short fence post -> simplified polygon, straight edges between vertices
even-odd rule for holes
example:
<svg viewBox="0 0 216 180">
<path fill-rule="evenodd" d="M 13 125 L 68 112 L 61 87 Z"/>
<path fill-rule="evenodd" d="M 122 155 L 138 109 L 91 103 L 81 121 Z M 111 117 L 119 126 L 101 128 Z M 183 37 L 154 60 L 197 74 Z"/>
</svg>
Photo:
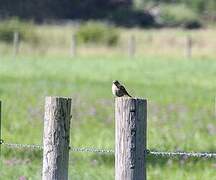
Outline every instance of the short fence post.
<svg viewBox="0 0 216 180">
<path fill-rule="evenodd" d="M 115 180 L 146 180 L 146 144 L 147 110 L 147 101 L 144 99 L 123 98 L 116 98 L 115 101 L 115 160 Z"/>
<path fill-rule="evenodd" d="M 76 40 L 77 42 L 76 37 L 76 36 L 73 32 L 71 42 L 71 56 L 74 57 L 75 57 L 77 52 L 76 53 L 77 46 L 76 48 L 77 44 Z"/>
<path fill-rule="evenodd" d="M 19 51 L 19 33 L 18 32 L 14 32 L 13 41 L 13 53 L 14 57 L 16 57 Z"/>
<path fill-rule="evenodd" d="M 136 46 L 135 48 L 136 44 L 135 40 L 136 42 L 135 37 L 136 36 L 132 35 L 129 37 L 128 46 L 128 56 L 130 57 L 134 57 L 136 49 Z"/>
<path fill-rule="evenodd" d="M 192 54 L 192 46 L 193 44 L 192 39 L 190 35 L 189 34 L 186 38 L 186 56 L 187 58 L 191 58 Z"/>
<path fill-rule="evenodd" d="M 71 98 L 53 97 L 46 97 L 45 102 L 45 110 L 44 125 L 43 148 L 43 161 L 42 180 L 68 180 L 68 168 L 69 152 L 70 130 L 71 108 Z"/>
</svg>

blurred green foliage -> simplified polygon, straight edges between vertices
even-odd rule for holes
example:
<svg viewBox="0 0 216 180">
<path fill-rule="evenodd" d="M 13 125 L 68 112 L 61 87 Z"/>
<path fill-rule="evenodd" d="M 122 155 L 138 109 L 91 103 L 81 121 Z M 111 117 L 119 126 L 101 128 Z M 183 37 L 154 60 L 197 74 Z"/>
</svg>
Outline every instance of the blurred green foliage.
<svg viewBox="0 0 216 180">
<path fill-rule="evenodd" d="M 199 20 L 198 15 L 192 10 L 183 4 L 174 4 L 176 5 L 170 4 L 164 4 L 162 5 L 161 6 L 161 13 L 160 18 L 161 16 L 161 21 L 166 25 L 171 26 L 175 26 L 182 25 L 195 22 L 200 23 Z"/>
<path fill-rule="evenodd" d="M 33 44 L 37 44 L 39 40 L 39 38 L 37 35 L 34 24 L 30 22 L 28 22 L 22 21 L 17 18 L 10 18 L 12 19 L 5 20 L 0 22 L 0 41 L 3 41 L 8 43 L 12 43 L 13 41 L 14 32 L 18 32 L 19 34 L 19 39 L 23 41 L 27 41 L 33 43 Z"/>
<path fill-rule="evenodd" d="M 117 44 L 119 39 L 119 33 L 115 27 L 110 26 L 103 23 L 90 21 L 89 22 L 82 24 L 77 32 L 78 41 L 82 43 L 89 43 L 104 44 L 109 46 L 113 46 Z"/>
<path fill-rule="evenodd" d="M 214 0 L 134 0 L 135 5 L 138 4 L 140 6 L 145 6 L 146 4 L 153 3 L 164 3 L 171 4 L 176 5 L 174 4 L 180 3 L 185 4 L 187 7 L 192 9 L 198 12 L 203 13 L 207 11 L 207 12 L 215 14 L 216 6 L 216 1 Z"/>
</svg>

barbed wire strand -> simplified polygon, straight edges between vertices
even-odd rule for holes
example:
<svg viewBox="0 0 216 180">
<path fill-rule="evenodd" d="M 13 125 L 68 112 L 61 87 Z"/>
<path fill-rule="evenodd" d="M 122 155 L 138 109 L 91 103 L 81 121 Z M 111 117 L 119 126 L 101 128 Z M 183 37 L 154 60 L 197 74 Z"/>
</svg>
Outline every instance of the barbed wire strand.
<svg viewBox="0 0 216 180">
<path fill-rule="evenodd" d="M 70 147 L 70 151 L 75 152 L 90 152 L 94 153 L 109 154 L 114 154 L 114 150 L 110 149 L 102 149 L 90 147 Z"/>
<path fill-rule="evenodd" d="M 178 156 L 183 157 L 181 156 L 187 157 L 202 158 L 216 158 L 216 153 L 204 152 L 168 152 L 154 151 L 150 151 L 149 154 L 158 157 L 156 156 L 169 157 L 174 157 Z"/>
<path fill-rule="evenodd" d="M 1 143 L 4 147 L 5 146 L 9 148 L 16 149 L 26 149 L 37 150 L 41 150 L 44 148 L 40 145 L 32 144 L 21 144 L 11 143 L 7 143 L 2 140 L 1 139 Z"/>
<path fill-rule="evenodd" d="M 159 156 L 166 157 L 180 157 L 184 156 L 185 157 L 204 158 L 216 158 L 216 152 L 187 152 L 183 151 L 179 152 L 178 151 L 174 152 L 168 151 L 155 151 L 147 149 L 146 151 L 147 155 Z M 101 149 L 93 147 L 70 147 L 70 151 L 75 152 L 87 152 L 105 154 L 114 154 L 114 150 L 110 149 Z M 2 140 L 0 140 L 0 144 L 9 148 L 18 149 L 25 149 L 38 150 L 42 150 L 43 148 L 43 146 L 42 145 L 30 144 L 23 144 L 7 143 Z"/>
</svg>

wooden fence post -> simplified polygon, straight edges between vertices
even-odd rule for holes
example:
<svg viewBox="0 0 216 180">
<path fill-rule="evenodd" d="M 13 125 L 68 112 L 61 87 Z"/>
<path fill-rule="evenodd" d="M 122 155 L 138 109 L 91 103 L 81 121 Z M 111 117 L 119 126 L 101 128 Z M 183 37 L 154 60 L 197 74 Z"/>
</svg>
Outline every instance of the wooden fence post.
<svg viewBox="0 0 216 180">
<path fill-rule="evenodd" d="M 146 180 L 146 144 L 147 110 L 147 102 L 145 99 L 131 98 L 127 98 L 124 97 L 120 98 L 116 98 L 115 101 L 115 160 L 115 180 Z"/>
<path fill-rule="evenodd" d="M 71 56 L 74 57 L 76 56 L 77 42 L 76 43 L 77 39 L 76 41 L 76 36 L 73 32 L 71 42 Z"/>
<path fill-rule="evenodd" d="M 42 180 L 68 180 L 68 168 L 69 152 L 70 130 L 71 108 L 71 98 L 53 97 L 46 97 L 45 102 L 45 110 L 44 125 L 43 148 L 43 161 Z"/>
<path fill-rule="evenodd" d="M 128 56 L 130 57 L 134 57 L 136 49 L 136 46 L 135 48 L 136 44 L 135 40 L 136 42 L 135 37 L 134 35 L 131 35 L 128 42 Z"/>
<path fill-rule="evenodd" d="M 189 34 L 186 38 L 186 56 L 187 58 L 191 58 L 192 54 L 192 46 L 193 44 L 192 39 L 190 35 Z"/>
<path fill-rule="evenodd" d="M 14 57 L 16 57 L 19 51 L 19 33 L 18 32 L 14 32 L 13 41 L 13 53 Z"/>
</svg>

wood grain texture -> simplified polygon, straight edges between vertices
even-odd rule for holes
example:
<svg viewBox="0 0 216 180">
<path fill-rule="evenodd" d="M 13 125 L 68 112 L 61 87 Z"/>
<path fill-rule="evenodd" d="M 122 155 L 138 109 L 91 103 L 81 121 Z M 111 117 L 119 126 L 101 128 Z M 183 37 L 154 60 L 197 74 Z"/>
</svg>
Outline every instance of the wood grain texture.
<svg viewBox="0 0 216 180">
<path fill-rule="evenodd" d="M 147 101 L 143 99 L 137 99 L 121 97 L 115 99 L 115 154 L 115 180 L 146 180 L 146 157 L 145 153 L 146 145 L 146 137 L 147 115 Z"/>
<path fill-rule="evenodd" d="M 46 97 L 45 102 L 45 110 L 44 125 L 43 148 L 44 146 L 43 155 L 43 163 L 42 180 L 68 180 L 68 171 L 69 149 L 70 126 L 71 112 L 71 98 L 51 97 Z"/>
</svg>

